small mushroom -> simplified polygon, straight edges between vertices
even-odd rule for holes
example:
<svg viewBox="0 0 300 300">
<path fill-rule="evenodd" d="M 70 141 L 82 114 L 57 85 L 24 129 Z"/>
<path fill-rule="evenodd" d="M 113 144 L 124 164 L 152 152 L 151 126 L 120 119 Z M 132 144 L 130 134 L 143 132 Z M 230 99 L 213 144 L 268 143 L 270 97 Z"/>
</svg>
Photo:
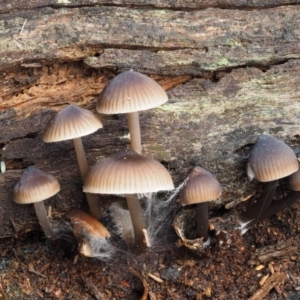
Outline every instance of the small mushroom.
<svg viewBox="0 0 300 300">
<path fill-rule="evenodd" d="M 83 146 L 81 137 L 92 133 L 103 127 L 101 121 L 91 112 L 76 105 L 69 105 L 56 114 L 53 119 L 51 119 L 44 130 L 43 137 L 44 142 L 55 142 L 68 140 L 72 139 L 73 141 L 81 175 L 83 182 L 87 174 L 89 168 Z M 101 215 L 101 209 L 99 201 L 95 195 L 86 194 L 87 200 L 92 214 L 95 218 L 99 219 Z"/>
<path fill-rule="evenodd" d="M 143 156 L 131 149 L 123 149 L 114 155 L 99 162 L 92 167 L 84 183 L 84 192 L 106 194 L 124 194 L 126 199 L 132 222 L 135 238 L 135 244 L 138 249 L 144 247 L 144 240 L 145 236 L 143 231 L 146 227 L 139 200 L 137 194 L 151 193 L 163 190 L 173 190 L 174 186 L 170 175 L 163 165 L 153 159 Z"/>
<path fill-rule="evenodd" d="M 104 225 L 84 211 L 77 208 L 72 208 L 66 215 L 66 217 L 70 219 L 72 221 L 74 234 L 77 239 L 81 241 L 82 234 L 100 238 L 109 238 L 110 234 Z M 82 231 L 86 231 L 83 234 Z"/>
<path fill-rule="evenodd" d="M 59 192 L 60 188 L 59 182 L 52 176 L 43 172 L 34 166 L 30 166 L 23 172 L 19 180 L 14 189 L 13 196 L 14 202 L 21 204 L 26 204 L 33 203 L 39 223 L 43 231 L 48 238 L 55 239 L 57 236 L 51 227 L 43 201 L 51 197 Z"/>
<path fill-rule="evenodd" d="M 140 73 L 132 71 L 126 71 L 116 76 L 104 89 L 101 93 L 97 102 L 96 108 L 99 113 L 106 114 L 117 114 L 126 113 L 128 118 L 128 123 L 131 141 L 131 148 L 141 154 L 141 138 L 138 111 L 145 110 L 156 107 L 165 103 L 168 99 L 167 95 L 163 88 L 159 84 L 149 77 Z"/>
<path fill-rule="evenodd" d="M 222 192 L 220 183 L 210 172 L 200 167 L 195 167 L 189 175 L 187 180 L 179 195 L 179 202 L 182 206 L 194 204 L 197 204 L 197 228 L 196 232 L 198 237 L 202 237 L 203 241 L 207 241 L 209 237 L 208 220 L 208 202 L 215 200 L 220 197 Z"/>
<path fill-rule="evenodd" d="M 250 181 L 254 178 L 261 182 L 266 182 L 263 193 L 258 200 L 257 205 L 254 205 L 247 208 L 245 212 L 241 214 L 242 222 L 241 226 L 249 228 L 257 223 L 260 218 L 260 216 L 268 207 L 274 198 L 278 184 L 278 180 L 292 174 L 298 170 L 298 161 L 296 156 L 292 149 L 284 143 L 270 135 L 261 135 L 257 140 L 250 154 L 247 165 L 247 174 Z"/>
<path fill-rule="evenodd" d="M 81 210 L 76 208 L 72 208 L 65 216 L 70 219 L 73 225 L 73 231 L 76 238 L 80 246 L 78 251 L 85 256 L 91 257 L 93 256 L 97 256 L 97 251 L 94 251 L 94 244 L 99 244 L 99 241 L 110 237 L 110 234 L 103 224 L 91 216 L 87 213 Z M 107 248 L 107 241 L 100 243 Z"/>
</svg>

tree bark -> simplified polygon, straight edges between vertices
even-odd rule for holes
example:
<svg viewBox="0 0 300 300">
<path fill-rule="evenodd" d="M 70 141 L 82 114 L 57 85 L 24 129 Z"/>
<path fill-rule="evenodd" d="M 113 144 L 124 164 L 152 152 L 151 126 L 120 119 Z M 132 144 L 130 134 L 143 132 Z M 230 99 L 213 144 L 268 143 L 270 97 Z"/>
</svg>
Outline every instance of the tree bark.
<svg viewBox="0 0 300 300">
<path fill-rule="evenodd" d="M 0 236 L 10 235 L 30 224 L 34 217 L 33 207 L 20 207 L 11 201 L 12 190 L 24 168 L 32 164 L 58 178 L 62 187 L 58 198 L 49 202 L 55 214 L 66 212 L 71 206 L 83 206 L 82 184 L 71 141 L 49 144 L 42 143 L 42 134 L 44 126 L 55 113 L 71 102 L 95 112 L 95 103 L 98 95 L 110 79 L 120 72 L 130 69 L 149 75 L 159 82 L 168 92 L 169 102 L 161 107 L 140 113 L 143 153 L 160 161 L 167 165 L 176 183 L 180 183 L 189 169 L 196 165 L 200 165 L 214 174 L 222 184 L 223 193 L 217 205 L 225 204 L 246 196 L 256 190 L 256 184 L 247 182 L 245 167 L 247 155 L 256 139 L 261 133 L 269 133 L 283 140 L 294 149 L 299 149 L 300 41 L 300 6 L 297 1 L 191 1 L 130 0 L 126 1 L 82 1 L 66 0 L 52 1 L 34 0 L 0 4 L 0 159 L 5 162 L 7 171 L 0 175 Z M 126 116 L 100 116 L 105 128 L 82 139 L 90 165 L 130 144 Z"/>
</svg>

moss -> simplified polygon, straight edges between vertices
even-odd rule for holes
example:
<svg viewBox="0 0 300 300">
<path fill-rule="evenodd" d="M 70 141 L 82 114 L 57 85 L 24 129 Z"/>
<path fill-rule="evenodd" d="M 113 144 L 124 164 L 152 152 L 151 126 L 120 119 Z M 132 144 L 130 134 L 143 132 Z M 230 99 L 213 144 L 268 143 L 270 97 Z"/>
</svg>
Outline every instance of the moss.
<svg viewBox="0 0 300 300">
<path fill-rule="evenodd" d="M 224 58 L 220 59 L 216 64 L 218 66 L 227 66 L 229 63 L 228 59 Z"/>
</svg>

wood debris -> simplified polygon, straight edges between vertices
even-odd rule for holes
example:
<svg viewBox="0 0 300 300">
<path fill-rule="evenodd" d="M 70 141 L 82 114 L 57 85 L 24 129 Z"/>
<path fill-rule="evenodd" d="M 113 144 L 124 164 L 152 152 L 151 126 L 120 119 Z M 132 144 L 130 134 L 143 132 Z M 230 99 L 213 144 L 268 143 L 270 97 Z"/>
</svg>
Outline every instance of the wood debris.
<svg viewBox="0 0 300 300">
<path fill-rule="evenodd" d="M 108 299 L 103 293 L 101 293 L 95 285 L 90 278 L 84 278 L 82 275 L 81 277 L 82 279 L 89 291 L 97 300 L 101 300 Z"/>
<path fill-rule="evenodd" d="M 147 275 L 156 281 L 160 283 L 163 283 L 164 282 L 161 278 L 150 273 L 147 274 Z"/>
<path fill-rule="evenodd" d="M 266 281 L 269 277 L 270 275 L 269 274 L 264 276 L 263 276 L 261 280 L 259 281 L 259 285 L 262 286 L 263 286 Z"/>
<path fill-rule="evenodd" d="M 241 198 L 236 199 L 230 202 L 225 205 L 225 208 L 229 210 L 230 209 L 231 209 L 240 203 L 243 202 L 247 201 L 249 199 L 254 196 L 255 193 L 252 193 L 248 195 Z"/>
<path fill-rule="evenodd" d="M 46 278 L 46 276 L 39 272 L 34 270 L 34 267 L 32 263 L 29 263 L 28 266 L 28 270 L 29 272 L 42 277 L 45 278 Z"/>
<path fill-rule="evenodd" d="M 270 292 L 272 288 L 281 284 L 285 282 L 286 276 L 284 273 L 276 273 L 272 275 L 264 282 L 264 283 L 262 287 L 258 290 L 256 292 L 253 296 L 248 299 L 249 300 L 260 300 L 264 298 Z"/>
<path fill-rule="evenodd" d="M 295 253 L 298 249 L 297 247 L 292 245 L 289 241 L 282 241 L 272 245 L 263 247 L 259 249 L 258 249 L 249 262 L 250 265 L 257 264 L 257 260 L 261 263 L 266 263 L 274 259 L 274 258 L 283 257 L 289 257 Z"/>
<path fill-rule="evenodd" d="M 261 264 L 259 265 L 254 269 L 257 271 L 262 270 L 264 267 L 265 266 Z"/>
</svg>

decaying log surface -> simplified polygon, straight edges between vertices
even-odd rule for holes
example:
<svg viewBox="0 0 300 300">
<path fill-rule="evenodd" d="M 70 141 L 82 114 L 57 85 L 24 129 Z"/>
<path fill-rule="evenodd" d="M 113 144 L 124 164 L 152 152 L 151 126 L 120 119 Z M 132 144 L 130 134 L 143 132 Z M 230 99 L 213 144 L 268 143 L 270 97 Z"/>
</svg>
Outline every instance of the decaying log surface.
<svg viewBox="0 0 300 300">
<path fill-rule="evenodd" d="M 42 140 L 42 130 L 54 113 L 72 102 L 94 111 L 97 96 L 110 79 L 120 72 L 131 68 L 152 76 L 168 91 L 170 101 L 161 107 L 140 113 L 144 154 L 163 162 L 170 170 L 177 185 L 183 178 L 185 173 L 193 166 L 198 164 L 212 172 L 222 184 L 224 192 L 219 202 L 227 203 L 247 195 L 256 185 L 248 183 L 245 174 L 245 160 L 251 145 L 261 133 L 269 133 L 283 140 L 295 150 L 299 148 L 300 44 L 300 6 L 297 1 L 193 1 L 189 0 L 167 1 L 152 0 L 112 1 L 36 0 L 32 1 L 0 2 L 0 159 L 5 162 L 7 171 L 0 175 L 0 236 L 12 234 L 34 218 L 32 208 L 18 206 L 11 201 L 13 187 L 25 166 L 34 165 L 58 178 L 63 188 L 57 197 L 49 201 L 55 214 L 65 212 L 72 206 L 82 206 L 81 182 L 72 143 L 68 142 L 45 144 Z M 112 116 L 99 116 L 105 125 L 103 129 L 83 139 L 90 165 L 129 144 L 126 120 L 124 115 Z"/>
</svg>

